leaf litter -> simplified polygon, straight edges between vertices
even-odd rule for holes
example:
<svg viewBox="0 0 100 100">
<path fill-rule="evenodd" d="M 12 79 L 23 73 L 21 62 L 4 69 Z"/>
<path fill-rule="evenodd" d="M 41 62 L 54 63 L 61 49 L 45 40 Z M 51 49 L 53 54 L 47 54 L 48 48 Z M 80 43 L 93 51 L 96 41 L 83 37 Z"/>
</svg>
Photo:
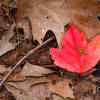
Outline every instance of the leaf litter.
<svg viewBox="0 0 100 100">
<path fill-rule="evenodd" d="M 9 49 L 4 52 L 6 53 L 2 53 L 0 59 L 0 64 L 5 65 L 8 67 L 9 65 L 13 66 L 28 52 L 38 44 L 37 42 L 34 46 L 33 42 L 31 42 L 32 36 L 33 35 L 34 40 L 36 40 L 40 42 L 38 43 L 42 43 L 44 36 L 46 36 L 47 31 L 50 30 L 53 32 L 56 37 L 59 47 L 61 47 L 61 39 L 64 33 L 64 26 L 71 21 L 70 20 L 70 19 L 74 19 L 73 20 L 74 25 L 78 27 L 81 31 L 85 32 L 87 37 L 89 41 L 98 34 L 99 34 L 100 31 L 98 27 L 99 27 L 99 22 L 98 18 L 93 16 L 98 16 L 98 14 L 99 10 L 97 10 L 99 7 L 97 1 L 92 0 L 90 4 L 88 0 L 85 2 L 80 3 L 82 2 L 78 1 L 80 0 L 74 1 L 78 3 L 77 8 L 73 0 L 68 1 L 67 7 L 68 11 L 66 11 L 66 6 L 61 5 L 65 4 L 66 0 L 58 1 L 60 0 L 52 1 L 54 0 L 48 1 L 42 0 L 40 1 L 30 0 L 30 2 L 26 0 L 22 0 L 22 5 L 25 3 L 27 6 L 24 7 L 19 5 L 21 4 L 19 0 L 14 0 L 12 4 L 10 6 L 14 8 L 19 6 L 24 9 L 23 10 L 20 14 L 18 11 L 19 16 L 25 17 L 24 18 L 21 23 L 19 20 L 18 27 L 22 27 L 24 31 L 25 37 L 27 39 L 28 39 L 27 43 L 25 42 L 26 40 L 21 43 L 20 47 L 20 52 L 17 54 L 15 49 L 16 43 L 15 43 L 14 48 Z M 57 67 L 52 68 L 51 69 L 49 65 L 49 70 L 43 66 L 53 64 L 53 62 L 50 57 L 48 50 L 49 47 L 58 47 L 54 45 L 56 41 L 51 41 L 51 43 L 46 46 L 47 49 L 42 51 L 41 48 L 39 53 L 37 50 L 37 53 L 33 54 L 24 61 L 22 63 L 19 67 L 22 69 L 17 73 L 15 71 L 8 79 L 5 83 L 4 86 L 12 93 L 16 100 L 33 100 L 34 97 L 34 100 L 62 100 L 67 97 L 75 97 L 81 100 L 87 100 L 95 98 L 95 100 L 99 100 L 99 95 L 100 91 L 98 90 L 99 86 L 99 85 L 95 84 L 98 82 L 99 84 L 99 78 L 92 76 L 91 78 L 92 73 L 86 74 L 85 75 L 81 80 L 76 87 L 70 87 L 71 83 L 72 82 L 76 80 L 75 78 L 77 78 L 78 74 L 67 72 L 63 71 Z M 6 74 L 5 70 L 1 75 L 0 77 L 1 81 Z M 33 13 L 29 13 L 30 11 L 35 12 L 40 11 L 42 8 L 42 13 Z M 25 65 L 29 64 L 30 68 L 24 69 Z M 44 71 L 46 71 L 48 70 L 52 73 L 46 73 L 46 75 L 44 75 Z M 4 2 L 9 6 L 10 0 Z M 30 24 L 31 21 L 32 27 L 32 31 L 31 29 L 28 25 Z M 7 43 L 10 43 L 9 40 L 12 36 L 13 35 L 9 35 L 11 36 L 7 41 Z M 5 45 L 10 47 L 13 43 L 7 45 Z M 83 86 L 83 83 L 87 85 L 88 87 Z M 17 6 L 15 6 L 16 1 L 18 2 Z M 39 70 L 43 67 L 43 71 L 42 73 L 42 68 L 40 72 Z M 35 68 L 36 66 L 37 73 L 35 72 Z M 28 18 L 30 18 L 30 22 L 28 22 Z M 32 5 L 28 10 L 29 5 Z M 80 11 L 80 15 L 77 11 L 77 10 Z M 22 25 L 27 25 L 23 28 Z M 25 9 L 27 9 L 28 12 L 23 12 L 26 11 Z M 72 11 L 75 9 L 76 13 Z M 35 10 L 32 10 L 32 6 Z M 93 10 L 92 8 L 97 8 Z M 91 15 L 91 18 L 88 16 Z M 32 66 L 35 66 L 34 69 Z M 25 74 L 20 74 L 20 73 L 24 73 Z M 59 10 L 59 6 L 61 7 Z M 48 21 L 47 23 L 47 19 L 49 19 Z M 31 44 L 33 45 L 29 45 L 29 43 Z M 68 73 L 67 75 L 64 73 Z M 21 11 L 20 9 L 17 10 Z M 43 20 L 40 19 L 43 18 Z M 93 26 L 96 25 L 96 27 Z M 26 33 L 29 32 L 29 34 Z M 38 34 L 41 33 L 41 35 Z M 33 70 L 30 69 L 33 68 Z M 87 4 L 88 1 L 88 6 Z M 58 4 L 57 6 L 55 5 Z M 82 9 L 84 8 L 85 10 Z M 48 12 L 46 13 L 43 12 Z M 32 32 L 33 34 L 30 33 Z"/>
<path fill-rule="evenodd" d="M 2 40 L 0 40 L 0 56 L 1 56 L 7 52 L 13 49 L 17 46 L 18 43 L 10 43 L 9 41 L 12 37 L 14 35 L 13 30 L 14 26 L 12 26 L 8 31 L 8 33 L 4 33 L 6 34 L 2 37 Z"/>
</svg>

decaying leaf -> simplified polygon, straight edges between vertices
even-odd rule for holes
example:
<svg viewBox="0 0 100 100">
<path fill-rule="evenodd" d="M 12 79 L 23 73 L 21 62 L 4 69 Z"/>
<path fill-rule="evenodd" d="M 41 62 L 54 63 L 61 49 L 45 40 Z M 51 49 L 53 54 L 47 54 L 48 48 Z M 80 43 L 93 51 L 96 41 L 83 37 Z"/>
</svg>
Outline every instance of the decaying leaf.
<svg viewBox="0 0 100 100">
<path fill-rule="evenodd" d="M 23 76 L 25 75 L 26 76 L 30 76 L 32 77 L 27 77 L 26 79 L 22 81 L 10 82 L 6 82 L 5 85 L 10 92 L 15 96 L 16 100 L 22 100 L 22 99 L 26 100 L 30 99 L 28 100 L 45 100 L 46 98 L 50 98 L 52 93 L 58 94 L 62 99 L 63 95 L 65 97 L 69 96 L 67 97 L 74 97 L 73 95 L 73 91 L 70 89 L 68 83 L 69 85 L 70 80 L 66 79 L 63 79 L 55 75 L 43 76 L 41 76 L 42 72 L 42 71 L 39 70 L 47 71 L 46 73 L 45 71 L 45 74 L 49 72 L 48 71 L 51 71 L 44 68 L 36 68 L 40 66 L 35 66 L 35 67 L 28 63 L 26 63 L 25 67 L 24 65 L 25 69 L 23 71 L 22 69 L 23 75 Z M 37 77 L 37 78 L 33 76 L 37 76 L 36 72 L 37 73 L 42 77 Z M 30 71 L 30 70 L 34 70 L 34 71 Z M 20 73 L 22 72 L 20 72 L 19 75 L 21 75 Z M 63 91 L 63 92 L 61 91 L 62 89 Z M 33 72 L 33 74 L 31 73 Z M 70 92 L 70 96 L 69 94 Z M 28 67 L 30 68 L 27 68 Z M 28 70 L 25 70 L 26 69 Z M 26 74 L 27 73 L 29 74 Z"/>
<path fill-rule="evenodd" d="M 9 91 L 12 93 L 13 93 L 14 97 L 15 95 L 16 100 L 33 100 L 31 99 L 30 98 L 26 92 L 27 91 L 22 90 L 10 85 L 6 85 L 6 87 L 8 90 Z"/>
<path fill-rule="evenodd" d="M 23 68 L 20 74 L 20 75 L 29 76 L 41 76 L 47 74 L 52 73 L 54 72 L 41 66 L 35 65 L 29 64 L 31 63 L 26 63 Z"/>
<path fill-rule="evenodd" d="M 13 28 L 14 30 L 14 26 L 13 24 L 11 28 L 8 28 L 10 29 L 6 32 L 8 33 L 4 33 L 6 34 L 2 37 L 2 40 L 0 40 L 0 56 L 1 56 L 5 53 L 13 49 L 14 49 L 17 44 L 18 43 L 11 43 L 9 42 L 10 38 L 14 35 Z"/>
<path fill-rule="evenodd" d="M 60 97 L 61 95 L 61 99 L 64 95 L 64 97 L 74 97 L 73 95 L 73 91 L 69 88 L 68 83 L 69 85 L 69 80 L 65 79 L 66 80 L 62 80 L 58 79 L 58 81 L 54 80 L 57 82 L 55 84 L 51 83 L 53 82 L 53 77 L 49 79 L 47 78 L 37 78 L 39 79 L 34 78 L 28 79 L 27 77 L 27 80 L 23 82 L 9 82 L 5 84 L 5 85 L 10 92 L 16 97 L 16 100 L 22 100 L 23 97 L 25 99 L 23 100 L 27 100 L 27 98 L 31 98 L 28 100 L 34 100 L 32 99 L 37 100 L 45 100 L 47 96 L 49 98 L 51 97 L 49 96 L 53 93 L 58 94 Z M 39 81 L 40 80 L 42 81 Z"/>
<path fill-rule="evenodd" d="M 51 91 L 58 94 L 63 97 L 65 98 L 68 97 L 73 97 L 71 98 L 75 97 L 73 95 L 73 91 L 70 89 L 69 84 L 70 80 L 66 80 L 65 78 L 65 80 L 57 82 L 56 84 L 55 82 L 55 85 L 51 83 L 48 83 L 48 86 Z"/>
<path fill-rule="evenodd" d="M 73 89 L 75 97 L 79 100 L 94 100 L 94 97 L 95 99 L 96 100 L 100 100 L 100 96 L 97 98 L 94 96 L 96 96 L 100 95 L 100 91 L 100 89 L 98 92 L 99 87 L 95 84 L 90 81 L 87 81 L 81 80 L 79 84 L 77 84 L 76 88 Z"/>
<path fill-rule="evenodd" d="M 12 69 L 10 68 L 5 68 L 5 65 L 0 65 L 0 73 L 8 72 Z"/>
<path fill-rule="evenodd" d="M 60 47 L 61 47 L 61 39 L 64 33 L 64 28 L 66 24 L 70 23 L 71 18 L 73 20 L 73 24 L 81 30 L 79 31 L 81 31 L 85 32 L 88 40 L 89 41 L 98 34 L 100 34 L 100 23 L 99 19 L 100 11 L 100 2 L 96 0 L 81 0 L 46 0 L 17 0 L 19 5 L 21 1 L 22 5 L 26 2 L 30 5 L 24 7 L 24 13 L 23 15 L 23 11 L 19 14 L 22 14 L 23 18 L 21 20 L 23 21 L 18 23 L 19 27 L 23 27 L 24 29 L 26 39 L 27 37 L 31 38 L 31 34 L 33 35 L 34 39 L 38 40 L 41 43 L 47 31 L 49 30 L 53 31 L 57 39 L 57 41 Z M 19 10 L 17 11 L 21 11 L 22 8 L 23 10 L 23 5 Z M 32 29 L 33 30 L 29 31 L 31 28 L 29 28 L 29 24 L 32 28 Z M 25 23 L 27 22 L 28 24 Z M 29 3 L 27 2 L 29 1 Z"/>
<path fill-rule="evenodd" d="M 17 74 L 15 75 L 11 75 L 7 80 L 7 82 L 13 82 L 11 81 L 16 82 L 20 81 L 20 82 L 25 80 L 26 78 L 27 77 L 23 76 Z M 0 75 L 0 81 L 4 79 L 5 76 Z"/>
<path fill-rule="evenodd" d="M 24 76 L 18 74 L 20 73 L 18 73 L 20 70 L 20 68 L 16 68 L 16 70 L 14 71 L 12 75 L 11 74 L 7 80 L 7 82 L 10 81 L 10 82 L 13 81 L 23 81 L 27 78 Z M 0 81 L 4 79 L 5 75 L 11 70 L 11 67 L 6 68 L 5 65 L 0 65 Z"/>
</svg>

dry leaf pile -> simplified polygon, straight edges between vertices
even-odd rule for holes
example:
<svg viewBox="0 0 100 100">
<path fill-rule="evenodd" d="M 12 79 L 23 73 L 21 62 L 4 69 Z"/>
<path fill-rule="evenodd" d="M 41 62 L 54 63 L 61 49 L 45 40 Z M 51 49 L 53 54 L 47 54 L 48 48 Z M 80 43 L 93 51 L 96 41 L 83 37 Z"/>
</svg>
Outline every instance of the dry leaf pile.
<svg viewBox="0 0 100 100">
<path fill-rule="evenodd" d="M 68 97 L 75 98 L 75 97 L 81 100 L 100 100 L 100 77 L 95 76 L 90 73 L 95 72 L 95 70 L 85 74 L 81 80 L 77 85 L 76 87 L 70 86 L 72 81 L 76 82 L 75 81 L 78 75 L 74 73 L 66 72 L 63 70 L 58 68 L 57 66 L 53 65 L 53 61 L 51 60 L 48 48 L 51 47 L 57 47 L 57 42 L 59 47 L 61 47 L 61 39 L 67 27 L 70 22 L 71 18 L 73 20 L 73 24 L 77 27 L 78 27 L 80 31 L 84 31 L 86 33 L 88 40 L 89 41 L 98 34 L 100 33 L 100 27 L 99 29 L 100 23 L 100 14 L 99 16 L 100 10 L 100 1 L 98 0 L 85 0 L 50 0 L 4 0 L 3 2 L 3 6 L 8 7 L 8 9 L 17 9 L 17 15 L 11 15 L 11 12 L 6 15 L 7 19 L 5 22 L 3 19 L 5 15 L 5 11 L 1 10 L 0 11 L 1 16 L 0 17 L 0 30 L 0 66 L 0 80 L 3 80 L 4 78 L 7 74 L 18 61 L 24 56 L 32 49 L 36 47 L 39 43 L 42 44 L 42 42 L 50 37 L 50 36 L 55 35 L 57 40 L 58 41 L 54 40 L 42 47 L 37 51 L 22 62 L 10 76 L 4 84 L 5 90 L 1 89 L 0 94 L 0 98 L 3 97 L 2 100 L 12 100 L 12 98 L 8 99 L 7 94 L 5 97 L 5 92 L 3 91 L 8 91 L 11 93 L 11 97 L 16 100 L 70 100 L 64 98 Z M 10 22 L 8 17 L 9 15 L 14 18 L 14 22 Z M 22 28 L 23 32 L 19 32 L 19 28 Z M 15 27 L 16 29 L 18 34 L 14 33 Z M 20 33 L 24 33 L 24 35 L 22 34 Z M 15 40 L 14 42 L 14 38 L 15 36 Z M 12 25 L 10 24 L 13 23 Z"/>
<path fill-rule="evenodd" d="M 29 100 L 27 99 L 32 100 L 46 100 L 44 99 L 48 98 L 50 99 L 52 94 L 57 94 L 59 98 L 63 98 L 62 99 L 66 97 L 74 97 L 73 94 L 73 92 L 69 86 L 69 84 L 70 80 L 68 79 L 63 79 L 53 74 L 45 76 L 45 74 L 49 74 L 54 72 L 50 70 L 36 65 L 31 65 L 33 64 L 26 63 L 20 73 L 15 73 L 12 75 L 13 77 L 14 78 L 10 77 L 9 76 L 8 83 L 7 81 L 4 85 L 8 90 L 9 91 L 13 94 L 16 99 L 17 100 Z"/>
</svg>

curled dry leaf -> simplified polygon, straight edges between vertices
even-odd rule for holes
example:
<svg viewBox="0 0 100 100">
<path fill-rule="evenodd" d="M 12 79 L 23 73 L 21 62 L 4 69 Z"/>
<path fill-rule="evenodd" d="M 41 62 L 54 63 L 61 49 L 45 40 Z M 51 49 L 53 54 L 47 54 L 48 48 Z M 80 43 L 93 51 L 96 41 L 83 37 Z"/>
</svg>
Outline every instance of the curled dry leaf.
<svg viewBox="0 0 100 100">
<path fill-rule="evenodd" d="M 31 38 L 32 36 L 30 35 L 33 35 L 34 39 L 38 40 L 41 43 L 47 31 L 49 30 L 53 31 L 57 39 L 58 44 L 61 48 L 61 39 L 64 33 L 64 28 L 66 24 L 70 23 L 71 18 L 72 19 L 75 26 L 79 28 L 81 32 L 82 31 L 85 32 L 88 40 L 89 41 L 98 34 L 100 34 L 100 23 L 99 19 L 100 9 L 100 2 L 99 2 L 96 0 L 91 0 L 91 3 L 90 0 L 70 0 L 34 0 L 28 1 L 30 0 L 17 0 L 19 6 L 18 12 L 20 12 L 20 14 L 18 15 L 22 16 L 21 22 L 18 23 L 19 27 L 23 27 L 25 33 L 25 37 L 27 38 Z M 23 4 L 27 4 L 27 6 L 23 7 Z M 31 28 L 28 27 L 30 26 Z M 21 9 L 22 11 L 21 13 Z"/>
</svg>

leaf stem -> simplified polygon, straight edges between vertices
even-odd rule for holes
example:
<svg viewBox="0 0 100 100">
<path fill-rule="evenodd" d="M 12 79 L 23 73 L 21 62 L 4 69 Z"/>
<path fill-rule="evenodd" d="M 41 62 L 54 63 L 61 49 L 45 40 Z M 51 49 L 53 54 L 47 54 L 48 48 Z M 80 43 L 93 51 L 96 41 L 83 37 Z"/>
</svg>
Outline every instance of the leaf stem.
<svg viewBox="0 0 100 100">
<path fill-rule="evenodd" d="M 75 87 L 77 84 L 83 76 L 83 74 L 80 74 L 80 75 L 77 79 L 74 84 Z"/>
</svg>

